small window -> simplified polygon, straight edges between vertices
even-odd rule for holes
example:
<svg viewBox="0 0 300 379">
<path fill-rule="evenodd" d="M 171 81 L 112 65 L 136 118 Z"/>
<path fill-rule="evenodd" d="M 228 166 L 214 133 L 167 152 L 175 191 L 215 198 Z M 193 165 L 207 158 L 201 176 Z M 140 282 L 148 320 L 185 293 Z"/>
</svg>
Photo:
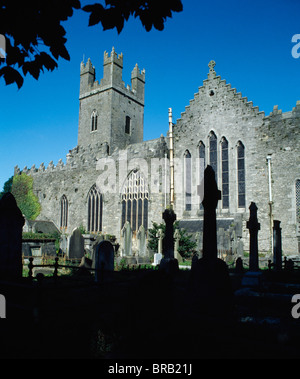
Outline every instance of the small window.
<svg viewBox="0 0 300 379">
<path fill-rule="evenodd" d="M 97 129 L 97 120 L 98 116 L 96 111 L 95 110 L 92 112 L 91 121 L 91 131 L 96 131 Z"/>
<path fill-rule="evenodd" d="M 125 128 L 125 132 L 126 134 L 130 134 L 131 132 L 131 118 L 128 116 L 126 116 Z"/>
</svg>

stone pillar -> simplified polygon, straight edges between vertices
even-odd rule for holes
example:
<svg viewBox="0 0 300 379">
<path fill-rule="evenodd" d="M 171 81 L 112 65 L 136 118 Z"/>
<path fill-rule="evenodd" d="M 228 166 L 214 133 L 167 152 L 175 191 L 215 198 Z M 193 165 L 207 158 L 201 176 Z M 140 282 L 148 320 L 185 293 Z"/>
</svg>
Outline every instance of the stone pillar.
<svg viewBox="0 0 300 379">
<path fill-rule="evenodd" d="M 250 217 L 248 222 L 247 223 L 247 228 L 249 229 L 250 239 L 250 248 L 249 267 L 249 271 L 259 271 L 258 247 L 258 232 L 260 229 L 260 223 L 258 223 L 257 214 L 257 209 L 258 209 L 255 203 L 253 202 L 252 201 L 249 208 L 250 212 Z"/>
<path fill-rule="evenodd" d="M 277 270 L 281 270 L 282 268 L 282 243 L 281 234 L 280 221 L 274 219 L 273 224 L 273 259 L 274 269 Z"/>
</svg>

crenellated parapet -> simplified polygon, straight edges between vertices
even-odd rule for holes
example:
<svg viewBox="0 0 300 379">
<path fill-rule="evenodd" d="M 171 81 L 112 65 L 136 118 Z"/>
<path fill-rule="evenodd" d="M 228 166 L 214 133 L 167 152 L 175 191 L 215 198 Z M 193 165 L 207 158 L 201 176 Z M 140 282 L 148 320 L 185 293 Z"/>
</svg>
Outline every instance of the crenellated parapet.
<svg viewBox="0 0 300 379">
<path fill-rule="evenodd" d="M 14 176 L 24 173 L 28 175 L 34 175 L 54 173 L 64 170 L 70 170 L 76 168 L 80 168 L 89 167 L 92 165 L 96 165 L 97 160 L 102 157 L 107 157 L 109 152 L 108 151 L 108 145 L 105 141 L 104 143 L 97 143 L 94 145 L 89 145 L 85 148 L 77 146 L 68 152 L 66 156 L 66 163 L 64 163 L 62 159 L 59 159 L 56 165 L 54 163 L 52 159 L 46 167 L 43 161 L 37 169 L 35 164 L 29 169 L 26 165 L 22 170 L 17 166 L 14 167 Z"/>
<path fill-rule="evenodd" d="M 105 50 L 103 61 L 103 78 L 99 81 L 95 79 L 95 69 L 89 57 L 87 63 L 81 62 L 80 71 L 80 99 L 84 98 L 113 87 L 124 92 L 128 96 L 133 98 L 144 104 L 145 69 L 140 70 L 137 64 L 135 66 L 131 74 L 131 85 L 126 86 L 122 79 L 123 61 L 123 55 L 122 53 L 118 55 L 113 48 L 110 56 Z"/>
</svg>

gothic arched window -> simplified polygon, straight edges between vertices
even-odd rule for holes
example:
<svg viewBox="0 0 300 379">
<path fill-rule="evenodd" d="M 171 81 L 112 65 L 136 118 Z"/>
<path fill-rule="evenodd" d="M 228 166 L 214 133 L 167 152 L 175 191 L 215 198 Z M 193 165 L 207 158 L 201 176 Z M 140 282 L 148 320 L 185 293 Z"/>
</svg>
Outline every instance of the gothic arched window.
<svg viewBox="0 0 300 379">
<path fill-rule="evenodd" d="M 222 205 L 223 209 L 228 209 L 229 207 L 229 171 L 228 150 L 228 141 L 223 136 L 221 143 L 222 171 Z"/>
<path fill-rule="evenodd" d="M 201 141 L 200 140 L 199 147 L 199 156 L 200 160 L 199 169 L 200 169 L 199 176 L 199 185 L 205 186 L 204 185 L 204 172 L 206 163 L 205 156 L 205 146 L 203 142 Z M 203 210 L 202 200 L 204 199 L 199 198 L 200 200 L 200 209 Z M 203 189 L 204 191 L 204 188 Z"/>
<path fill-rule="evenodd" d="M 67 199 L 65 195 L 64 194 L 61 198 L 60 203 L 60 227 L 62 228 L 66 228 L 68 224 L 68 203 Z"/>
<path fill-rule="evenodd" d="M 122 206 L 121 229 L 127 220 L 130 224 L 133 231 L 137 231 L 142 224 L 147 231 L 148 225 L 148 202 L 149 197 L 147 185 L 146 181 L 142 173 L 137 170 L 133 170 L 129 175 L 127 179 L 123 188 L 122 197 Z"/>
<path fill-rule="evenodd" d="M 300 180 L 298 179 L 295 184 L 296 204 L 296 222 L 299 223 L 300 223 Z"/>
<path fill-rule="evenodd" d="M 192 174 L 191 155 L 190 153 L 187 149 L 184 155 L 185 179 L 185 208 L 186 212 L 191 210 L 192 182 Z"/>
<path fill-rule="evenodd" d="M 88 194 L 88 223 L 87 227 L 89 232 L 97 232 L 102 231 L 102 220 L 103 200 L 102 196 L 95 183 L 91 188 Z"/>
<path fill-rule="evenodd" d="M 245 149 L 243 144 L 240 140 L 237 145 L 237 174 L 238 194 L 238 207 L 243 209 L 246 205 L 245 192 Z"/>
<path fill-rule="evenodd" d="M 95 110 L 92 112 L 91 119 L 91 131 L 96 131 L 97 129 L 97 125 L 98 115 L 96 111 Z"/>
<path fill-rule="evenodd" d="M 210 165 L 213 169 L 215 173 L 215 178 L 217 183 L 218 182 L 217 177 L 218 179 L 218 174 L 217 170 L 218 166 L 218 162 L 217 145 L 217 138 L 213 131 L 211 132 L 209 136 L 209 163 Z"/>
</svg>

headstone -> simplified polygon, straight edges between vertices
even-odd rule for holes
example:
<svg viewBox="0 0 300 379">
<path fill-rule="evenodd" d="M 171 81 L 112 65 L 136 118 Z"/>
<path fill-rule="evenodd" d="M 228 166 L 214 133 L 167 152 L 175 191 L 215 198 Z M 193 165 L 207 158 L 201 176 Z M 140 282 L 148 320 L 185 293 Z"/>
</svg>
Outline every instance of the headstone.
<svg viewBox="0 0 300 379">
<path fill-rule="evenodd" d="M 138 244 L 138 255 L 142 257 L 146 256 L 146 234 L 145 229 L 143 225 L 141 225 L 139 229 L 137 234 Z"/>
<path fill-rule="evenodd" d="M 155 253 L 154 256 L 154 265 L 159 265 L 162 258 L 162 254 L 160 253 Z"/>
<path fill-rule="evenodd" d="M 191 307 L 201 312 L 207 312 L 211 315 L 225 319 L 233 310 L 233 295 L 229 273 L 227 265 L 224 261 L 218 258 L 216 222 L 216 209 L 218 202 L 221 198 L 221 192 L 218 190 L 214 170 L 208 165 L 204 172 L 204 198 L 202 202 L 204 209 L 203 234 L 203 257 L 197 260 L 193 258 L 191 272 L 191 291 L 190 295 Z"/>
<path fill-rule="evenodd" d="M 274 219 L 273 224 L 273 259 L 274 269 L 278 271 L 282 270 L 282 241 L 281 234 L 280 221 Z"/>
<path fill-rule="evenodd" d="M 180 233 L 178 228 L 176 228 L 174 234 L 174 242 L 175 240 L 174 247 L 174 258 L 178 260 L 179 263 L 183 261 L 181 254 L 179 253 L 179 249 Z"/>
<path fill-rule="evenodd" d="M 173 259 L 174 259 L 174 238 L 173 233 L 174 233 L 173 229 L 173 225 L 176 220 L 176 215 L 171 207 L 170 209 L 166 209 L 163 213 L 163 218 L 165 222 L 166 225 L 165 230 L 165 235 L 163 241 L 163 250 L 164 258 Z"/>
<path fill-rule="evenodd" d="M 244 276 L 242 280 L 241 285 L 244 287 L 256 288 L 256 289 L 260 288 L 263 284 L 263 276 L 262 272 L 260 272 L 259 268 L 258 245 L 258 232 L 260 229 L 260 223 L 258 223 L 257 214 L 257 207 L 255 203 L 251 202 L 249 209 L 250 211 L 250 215 L 249 220 L 246 225 L 249 230 L 250 238 L 250 242 L 249 265 L 249 270 Z"/>
<path fill-rule="evenodd" d="M 132 232 L 130 224 L 127 220 L 122 230 L 123 249 L 123 255 L 126 256 L 131 256 L 132 254 Z"/>
<path fill-rule="evenodd" d="M 95 281 L 98 282 L 103 280 L 107 278 L 111 278 L 112 274 L 114 270 L 114 248 L 110 241 L 105 240 L 101 242 L 100 242 L 98 246 L 96 247 L 95 264 Z"/>
<path fill-rule="evenodd" d="M 164 257 L 161 260 L 159 268 L 164 271 L 168 274 L 174 274 L 179 269 L 178 264 L 178 260 L 174 258 L 174 234 L 173 225 L 176 219 L 176 215 L 172 207 L 165 210 L 162 215 L 166 225 L 165 230 L 165 235 L 163 239 L 163 253 Z"/>
<path fill-rule="evenodd" d="M 164 234 L 162 229 L 158 229 L 158 231 L 156 235 L 156 236 L 158 239 L 158 253 L 161 254 L 162 254 L 163 250 L 163 242 Z"/>
<path fill-rule="evenodd" d="M 68 254 L 69 258 L 73 258 L 80 259 L 84 256 L 84 239 L 79 229 L 77 227 L 75 230 L 74 228 L 72 235 L 70 236 Z"/>
<path fill-rule="evenodd" d="M 22 277 L 22 230 L 25 220 L 18 206 L 14 197 L 11 193 L 6 193 L 0 200 L 0 279 L 17 279 Z"/>
<path fill-rule="evenodd" d="M 202 203 L 204 208 L 203 236 L 203 258 L 214 260 L 217 259 L 217 244 L 216 221 L 216 209 L 218 202 L 221 198 L 221 191 L 218 190 L 214 171 L 212 167 L 208 165 L 204 172 L 204 198 Z"/>
<path fill-rule="evenodd" d="M 247 223 L 247 228 L 249 229 L 250 239 L 250 246 L 249 267 L 249 271 L 259 271 L 258 247 L 258 232 L 260 229 L 260 224 L 258 223 L 257 214 L 257 207 L 255 203 L 251 202 L 249 209 L 250 211 L 250 215 L 249 220 Z"/>
<path fill-rule="evenodd" d="M 62 234 L 60 237 L 60 248 L 65 255 L 67 254 L 68 250 L 68 240 L 66 235 Z"/>
</svg>

